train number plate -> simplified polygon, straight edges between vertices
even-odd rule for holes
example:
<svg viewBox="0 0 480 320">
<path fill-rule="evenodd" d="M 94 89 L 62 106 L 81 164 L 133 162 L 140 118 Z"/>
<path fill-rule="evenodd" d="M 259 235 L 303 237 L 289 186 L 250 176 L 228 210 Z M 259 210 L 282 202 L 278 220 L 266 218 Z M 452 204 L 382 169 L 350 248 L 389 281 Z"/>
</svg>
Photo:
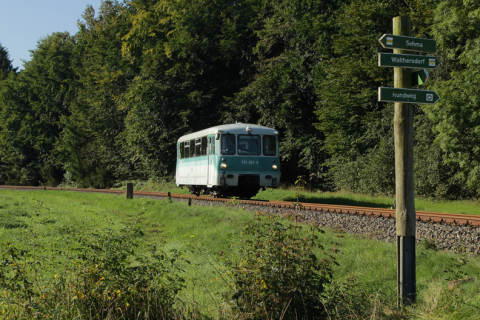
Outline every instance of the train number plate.
<svg viewBox="0 0 480 320">
<path fill-rule="evenodd" d="M 252 161 L 242 160 L 241 163 L 243 165 L 258 165 L 259 163 L 259 161 Z"/>
</svg>

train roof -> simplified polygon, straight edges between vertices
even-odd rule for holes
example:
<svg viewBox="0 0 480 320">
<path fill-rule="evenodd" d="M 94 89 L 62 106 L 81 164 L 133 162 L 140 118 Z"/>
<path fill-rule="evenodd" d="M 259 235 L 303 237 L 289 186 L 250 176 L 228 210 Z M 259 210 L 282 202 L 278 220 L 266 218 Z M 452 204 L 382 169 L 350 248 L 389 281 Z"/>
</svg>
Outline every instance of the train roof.
<svg viewBox="0 0 480 320">
<path fill-rule="evenodd" d="M 251 128 L 251 134 L 278 134 L 278 131 L 275 129 L 255 124 L 243 123 L 237 123 L 233 124 L 228 124 L 216 126 L 192 133 L 183 136 L 178 139 L 178 142 L 184 141 L 213 134 L 220 133 L 243 134 L 247 134 L 247 127 Z"/>
</svg>

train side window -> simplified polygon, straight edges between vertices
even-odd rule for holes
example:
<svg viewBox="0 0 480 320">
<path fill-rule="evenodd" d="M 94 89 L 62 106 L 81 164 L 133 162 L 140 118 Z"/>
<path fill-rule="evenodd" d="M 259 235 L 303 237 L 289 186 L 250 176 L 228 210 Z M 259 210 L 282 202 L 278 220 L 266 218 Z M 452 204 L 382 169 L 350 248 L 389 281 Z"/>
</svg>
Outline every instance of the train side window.
<svg viewBox="0 0 480 320">
<path fill-rule="evenodd" d="M 180 159 L 183 159 L 185 154 L 184 146 L 184 142 L 181 142 L 179 146 L 180 155 Z"/>
<path fill-rule="evenodd" d="M 195 140 L 193 139 L 194 140 L 190 140 L 190 157 L 195 157 Z"/>
<path fill-rule="evenodd" d="M 276 137 L 271 135 L 267 135 L 263 136 L 263 154 L 266 156 L 275 156 L 276 154 Z"/>
<path fill-rule="evenodd" d="M 201 154 L 202 156 L 207 155 L 207 137 L 202 137 L 201 140 Z"/>
<path fill-rule="evenodd" d="M 196 157 L 201 156 L 201 138 L 197 138 L 196 140 L 195 138 L 195 155 Z"/>
<path fill-rule="evenodd" d="M 185 141 L 184 144 L 185 145 L 184 152 L 184 158 L 189 158 L 190 156 L 190 141 Z"/>
<path fill-rule="evenodd" d="M 235 153 L 235 135 L 231 134 L 223 134 L 221 137 L 221 153 L 224 155 L 234 155 Z"/>
</svg>

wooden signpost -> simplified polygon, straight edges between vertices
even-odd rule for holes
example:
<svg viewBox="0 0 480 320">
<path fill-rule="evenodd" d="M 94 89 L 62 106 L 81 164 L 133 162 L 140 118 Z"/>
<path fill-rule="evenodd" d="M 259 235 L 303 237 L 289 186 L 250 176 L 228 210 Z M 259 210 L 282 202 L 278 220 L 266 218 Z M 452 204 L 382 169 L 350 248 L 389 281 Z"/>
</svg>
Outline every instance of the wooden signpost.
<svg viewBox="0 0 480 320">
<path fill-rule="evenodd" d="M 395 102 L 394 130 L 395 140 L 396 222 L 397 244 L 397 288 L 398 302 L 407 305 L 415 302 L 416 298 L 415 238 L 416 230 L 416 217 L 414 201 L 413 144 L 413 104 L 433 104 L 439 100 L 439 96 L 433 91 L 411 89 L 412 85 L 422 85 L 428 80 L 428 73 L 424 70 L 412 73 L 412 68 L 425 69 L 435 69 L 440 63 L 436 57 L 408 54 L 404 51 L 436 52 L 436 41 L 411 37 L 411 23 L 409 17 L 394 17 L 393 22 L 393 35 L 385 34 L 379 40 L 383 47 L 394 49 L 394 54 L 384 53 L 379 54 L 379 66 L 394 67 L 394 88 L 379 87 L 379 101 L 390 102 Z"/>
</svg>

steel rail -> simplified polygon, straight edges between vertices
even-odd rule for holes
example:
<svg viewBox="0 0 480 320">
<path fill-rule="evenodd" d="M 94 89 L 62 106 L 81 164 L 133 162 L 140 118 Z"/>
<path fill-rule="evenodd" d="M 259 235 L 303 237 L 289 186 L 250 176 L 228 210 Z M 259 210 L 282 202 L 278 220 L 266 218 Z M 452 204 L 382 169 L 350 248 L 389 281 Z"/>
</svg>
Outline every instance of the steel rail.
<svg viewBox="0 0 480 320">
<path fill-rule="evenodd" d="M 253 205 L 258 206 L 265 206 L 282 209 L 289 209 L 294 210 L 297 208 L 309 211 L 316 211 L 367 216 L 390 218 L 395 218 L 395 209 L 383 208 L 362 207 L 341 205 L 311 203 L 301 202 L 297 204 L 296 202 L 276 201 L 231 199 L 221 198 L 215 198 L 208 196 L 199 196 L 187 194 L 179 194 L 167 192 L 156 192 L 134 191 L 134 195 L 145 196 L 154 196 L 178 198 L 186 199 L 191 198 L 197 200 L 228 203 L 234 201 L 239 204 Z M 416 220 L 426 222 L 451 224 L 452 225 L 480 226 L 480 215 L 473 215 L 420 211 L 416 211 Z M 16 190 L 45 190 L 68 191 L 119 194 L 126 194 L 125 190 L 96 189 L 76 188 L 30 187 L 32 186 L 0 186 L 0 188 Z"/>
</svg>

